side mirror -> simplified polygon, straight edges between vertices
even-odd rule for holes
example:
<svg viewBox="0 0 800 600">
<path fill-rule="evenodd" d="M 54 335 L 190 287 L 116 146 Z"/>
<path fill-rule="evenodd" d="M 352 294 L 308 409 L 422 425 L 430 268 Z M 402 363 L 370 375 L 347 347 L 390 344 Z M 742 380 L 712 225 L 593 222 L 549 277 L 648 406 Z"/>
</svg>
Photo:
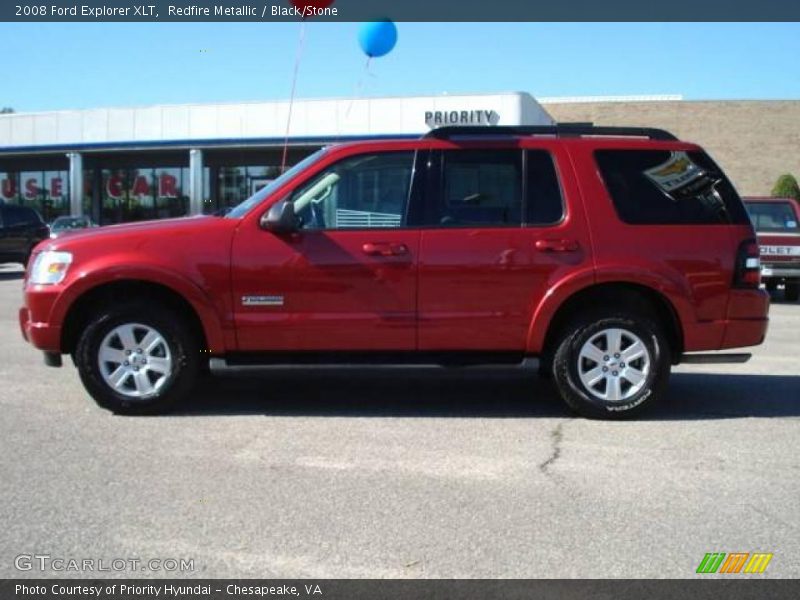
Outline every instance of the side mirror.
<svg viewBox="0 0 800 600">
<path fill-rule="evenodd" d="M 291 233 L 299 230 L 299 221 L 295 213 L 294 204 L 286 200 L 281 200 L 272 206 L 262 217 L 260 223 L 262 228 L 275 233 Z"/>
</svg>

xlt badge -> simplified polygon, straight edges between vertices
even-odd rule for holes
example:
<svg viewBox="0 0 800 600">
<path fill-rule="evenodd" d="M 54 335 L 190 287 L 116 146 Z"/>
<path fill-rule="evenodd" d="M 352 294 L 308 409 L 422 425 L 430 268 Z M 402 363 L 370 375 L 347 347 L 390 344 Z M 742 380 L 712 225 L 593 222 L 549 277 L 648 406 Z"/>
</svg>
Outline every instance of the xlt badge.
<svg viewBox="0 0 800 600">
<path fill-rule="evenodd" d="M 281 295 L 264 295 L 260 296 L 242 296 L 242 304 L 245 306 L 283 306 L 284 302 L 284 297 Z"/>
</svg>

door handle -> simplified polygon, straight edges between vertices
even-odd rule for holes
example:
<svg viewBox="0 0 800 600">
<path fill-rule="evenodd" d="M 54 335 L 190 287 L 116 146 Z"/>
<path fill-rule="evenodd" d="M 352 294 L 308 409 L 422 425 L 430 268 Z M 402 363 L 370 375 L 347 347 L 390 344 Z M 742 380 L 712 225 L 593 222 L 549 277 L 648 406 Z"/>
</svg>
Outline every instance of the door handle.
<svg viewBox="0 0 800 600">
<path fill-rule="evenodd" d="M 363 243 L 362 250 L 365 254 L 373 256 L 383 256 L 387 257 L 392 256 L 400 256 L 408 254 L 408 248 L 405 244 L 401 243 L 371 242 Z"/>
<path fill-rule="evenodd" d="M 579 249 L 579 245 L 576 240 L 566 239 L 540 239 L 535 241 L 535 247 L 538 251 L 547 252 L 574 252 Z"/>
</svg>

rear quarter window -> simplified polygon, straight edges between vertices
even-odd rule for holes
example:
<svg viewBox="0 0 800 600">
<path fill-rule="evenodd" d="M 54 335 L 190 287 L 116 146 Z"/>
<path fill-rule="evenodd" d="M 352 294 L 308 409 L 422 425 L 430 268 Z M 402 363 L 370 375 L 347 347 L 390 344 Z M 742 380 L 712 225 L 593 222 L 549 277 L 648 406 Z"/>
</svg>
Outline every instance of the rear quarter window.
<svg viewBox="0 0 800 600">
<path fill-rule="evenodd" d="M 704 152 L 698 151 L 638 150 L 599 150 L 594 153 L 600 172 L 620 220 L 630 224 L 676 225 L 748 224 L 749 218 L 735 189 L 721 170 Z"/>
</svg>

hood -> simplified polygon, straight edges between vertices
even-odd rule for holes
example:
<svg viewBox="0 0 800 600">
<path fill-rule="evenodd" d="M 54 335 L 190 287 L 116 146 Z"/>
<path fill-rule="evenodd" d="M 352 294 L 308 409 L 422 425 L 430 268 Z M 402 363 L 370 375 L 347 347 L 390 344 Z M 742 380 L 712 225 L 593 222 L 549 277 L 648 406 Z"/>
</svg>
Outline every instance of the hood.
<svg viewBox="0 0 800 600">
<path fill-rule="evenodd" d="M 86 243 L 111 243 L 117 240 L 157 236 L 170 237 L 190 232 L 194 230 L 204 230 L 211 225 L 224 220 L 216 217 L 202 215 L 197 216 L 145 221 L 89 228 L 60 233 L 45 246 L 50 250 L 67 250 L 76 245 L 82 245 Z"/>
</svg>

